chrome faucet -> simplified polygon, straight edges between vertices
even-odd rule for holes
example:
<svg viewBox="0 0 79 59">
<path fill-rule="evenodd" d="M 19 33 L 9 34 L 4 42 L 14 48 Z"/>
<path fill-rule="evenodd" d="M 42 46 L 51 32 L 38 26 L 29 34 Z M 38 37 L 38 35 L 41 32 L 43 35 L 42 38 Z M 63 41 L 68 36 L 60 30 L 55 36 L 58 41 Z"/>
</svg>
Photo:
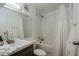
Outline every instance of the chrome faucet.
<svg viewBox="0 0 79 59">
<path fill-rule="evenodd" d="M 4 31 L 4 34 L 6 38 L 6 40 L 10 39 L 8 37 L 8 31 L 7 29 L 5 33 Z"/>
</svg>

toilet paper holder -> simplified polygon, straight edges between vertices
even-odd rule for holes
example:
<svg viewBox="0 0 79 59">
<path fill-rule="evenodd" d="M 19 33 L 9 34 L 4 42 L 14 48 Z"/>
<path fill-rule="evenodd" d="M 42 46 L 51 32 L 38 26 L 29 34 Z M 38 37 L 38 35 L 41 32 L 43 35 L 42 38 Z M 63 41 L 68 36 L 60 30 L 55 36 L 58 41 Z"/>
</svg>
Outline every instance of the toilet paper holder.
<svg viewBox="0 0 79 59">
<path fill-rule="evenodd" d="M 77 42 L 78 41 L 73 41 L 73 45 L 78 45 L 79 47 L 79 41 Z"/>
</svg>

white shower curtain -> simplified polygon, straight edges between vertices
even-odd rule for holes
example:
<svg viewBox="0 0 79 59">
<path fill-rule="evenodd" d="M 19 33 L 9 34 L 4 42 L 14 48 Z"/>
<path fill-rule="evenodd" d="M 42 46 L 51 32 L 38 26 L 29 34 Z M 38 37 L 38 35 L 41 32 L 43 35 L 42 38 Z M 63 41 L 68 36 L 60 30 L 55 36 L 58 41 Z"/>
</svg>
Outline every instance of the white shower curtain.
<svg viewBox="0 0 79 59">
<path fill-rule="evenodd" d="M 73 21 L 71 30 L 67 41 L 66 48 L 66 55 L 69 56 L 75 56 L 79 55 L 79 46 L 77 46 L 73 45 L 73 41 L 77 41 L 78 43 L 79 39 L 79 4 L 73 4 Z M 75 25 L 76 23 L 76 27 Z"/>
<path fill-rule="evenodd" d="M 67 38 L 67 24 L 66 13 L 66 9 L 64 5 L 61 5 L 59 9 L 58 24 L 57 27 L 57 34 L 56 41 L 57 39 L 56 48 L 56 54 L 54 54 L 59 56 L 60 55 L 64 55 L 65 51 L 65 46 Z"/>
<path fill-rule="evenodd" d="M 73 56 L 77 55 L 77 49 L 76 51 L 77 47 L 78 46 L 73 45 L 73 42 L 78 40 L 79 38 L 79 25 L 77 23 L 76 27 L 74 24 L 69 35 L 66 45 L 66 54 L 65 55 L 69 56 Z"/>
</svg>

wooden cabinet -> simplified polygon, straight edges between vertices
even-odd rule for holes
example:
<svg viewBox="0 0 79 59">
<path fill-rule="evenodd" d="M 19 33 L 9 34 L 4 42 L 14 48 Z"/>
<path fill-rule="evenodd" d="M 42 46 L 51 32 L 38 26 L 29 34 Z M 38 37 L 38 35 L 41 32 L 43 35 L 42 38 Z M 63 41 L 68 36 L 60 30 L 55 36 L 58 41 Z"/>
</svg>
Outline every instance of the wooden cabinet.
<svg viewBox="0 0 79 59">
<path fill-rule="evenodd" d="M 11 55 L 12 56 L 33 56 L 33 45 L 30 46 L 25 48 Z"/>
</svg>

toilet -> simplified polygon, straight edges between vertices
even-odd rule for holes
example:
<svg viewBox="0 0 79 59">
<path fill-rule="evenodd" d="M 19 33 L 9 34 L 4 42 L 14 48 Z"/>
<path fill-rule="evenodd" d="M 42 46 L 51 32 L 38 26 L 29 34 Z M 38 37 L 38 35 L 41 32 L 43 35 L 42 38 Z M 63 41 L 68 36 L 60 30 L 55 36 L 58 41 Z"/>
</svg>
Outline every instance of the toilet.
<svg viewBox="0 0 79 59">
<path fill-rule="evenodd" d="M 37 56 L 45 56 L 46 54 L 47 53 L 43 50 L 41 49 L 35 49 L 33 53 Z"/>
<path fill-rule="evenodd" d="M 46 52 L 42 49 L 40 47 L 40 43 L 36 43 L 34 46 L 34 51 L 33 52 L 35 56 L 46 56 Z"/>
</svg>

